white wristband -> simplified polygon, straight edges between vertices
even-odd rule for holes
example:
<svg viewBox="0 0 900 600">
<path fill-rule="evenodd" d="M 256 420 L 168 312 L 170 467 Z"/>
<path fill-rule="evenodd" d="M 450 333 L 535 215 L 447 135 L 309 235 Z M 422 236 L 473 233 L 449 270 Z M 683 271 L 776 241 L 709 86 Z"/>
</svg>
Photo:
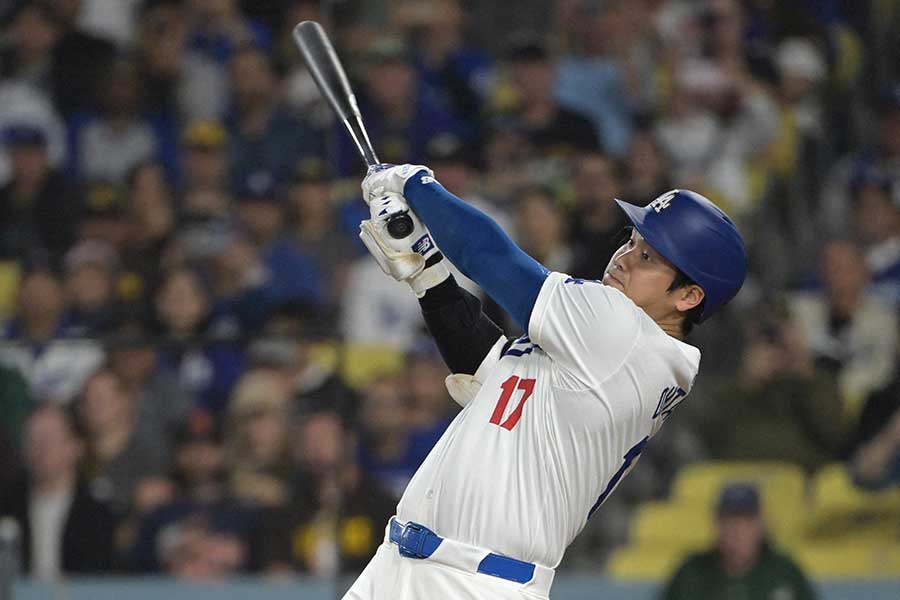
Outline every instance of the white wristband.
<svg viewBox="0 0 900 600">
<path fill-rule="evenodd" d="M 438 285 L 444 281 L 450 276 L 450 272 L 443 259 L 432 266 L 425 269 L 420 273 L 405 280 L 415 293 L 418 298 L 422 298 L 428 290 Z"/>
</svg>

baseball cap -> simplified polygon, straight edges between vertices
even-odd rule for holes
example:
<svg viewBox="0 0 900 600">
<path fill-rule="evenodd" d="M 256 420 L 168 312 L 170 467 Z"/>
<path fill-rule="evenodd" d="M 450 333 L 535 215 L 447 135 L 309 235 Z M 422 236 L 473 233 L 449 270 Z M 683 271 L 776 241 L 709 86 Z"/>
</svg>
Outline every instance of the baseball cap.
<svg viewBox="0 0 900 600">
<path fill-rule="evenodd" d="M 47 142 L 47 138 L 45 132 L 40 127 L 30 124 L 19 123 L 7 126 L 3 130 L 2 136 L 3 142 L 6 146 L 19 146 L 42 147 L 46 146 Z"/>
<path fill-rule="evenodd" d="M 186 127 L 182 136 L 182 142 L 186 147 L 210 150 L 222 148 L 225 144 L 227 140 L 227 133 L 223 125 L 217 121 L 211 120 L 201 120 L 193 123 Z"/>
<path fill-rule="evenodd" d="M 863 165 L 852 177 L 850 183 L 851 200 L 857 200 L 861 191 L 870 188 L 877 188 L 887 195 L 890 200 L 896 207 L 900 208 L 900 180 L 883 169 L 873 165 Z"/>
<path fill-rule="evenodd" d="M 821 81 L 825 76 L 827 72 L 826 64 L 821 52 L 811 41 L 805 38 L 789 38 L 780 44 L 776 53 L 776 61 L 779 69 L 782 74 L 802 77 L 811 81 Z"/>
<path fill-rule="evenodd" d="M 408 45 L 399 37 L 387 37 L 376 38 L 368 47 L 365 51 L 362 57 L 363 62 L 374 64 L 381 64 L 394 62 L 407 63 L 412 62 L 412 54 Z"/>
<path fill-rule="evenodd" d="M 324 160 L 319 157 L 307 157 L 299 160 L 293 175 L 292 181 L 295 183 L 323 183 L 329 181 L 329 174 L 327 166 Z"/>
<path fill-rule="evenodd" d="M 89 184 L 83 198 L 82 217 L 121 217 L 125 212 L 125 204 L 126 198 L 124 189 L 120 186 L 111 182 L 100 181 Z"/>
<path fill-rule="evenodd" d="M 273 385 L 273 374 L 258 371 L 246 374 L 238 383 L 233 393 L 229 407 L 229 414 L 237 419 L 265 412 L 286 410 L 288 403 L 288 399 L 282 392 Z"/>
<path fill-rule="evenodd" d="M 464 142 L 457 134 L 450 132 L 444 132 L 434 136 L 426 142 L 425 151 L 425 159 L 428 164 L 435 162 L 448 162 L 465 164 L 476 168 L 478 155 L 477 150 Z"/>
<path fill-rule="evenodd" d="M 745 482 L 733 482 L 727 484 L 722 488 L 716 508 L 716 514 L 720 516 L 736 516 L 740 515 L 755 516 L 760 514 L 760 498 L 756 486 L 751 483 Z"/>
</svg>

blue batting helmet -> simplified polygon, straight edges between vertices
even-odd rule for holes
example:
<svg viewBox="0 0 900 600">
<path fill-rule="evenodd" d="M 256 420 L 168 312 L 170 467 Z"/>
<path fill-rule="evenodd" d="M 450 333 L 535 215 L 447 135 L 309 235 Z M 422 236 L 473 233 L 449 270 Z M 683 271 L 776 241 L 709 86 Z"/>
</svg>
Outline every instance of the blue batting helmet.
<svg viewBox="0 0 900 600">
<path fill-rule="evenodd" d="M 747 255 L 743 239 L 733 221 L 719 208 L 704 196 L 688 190 L 672 190 L 658 197 L 645 207 L 641 207 L 615 200 L 648 244 L 700 286 L 705 291 L 705 299 L 699 321 L 705 320 L 735 296 L 743 284 L 747 270 Z"/>
</svg>

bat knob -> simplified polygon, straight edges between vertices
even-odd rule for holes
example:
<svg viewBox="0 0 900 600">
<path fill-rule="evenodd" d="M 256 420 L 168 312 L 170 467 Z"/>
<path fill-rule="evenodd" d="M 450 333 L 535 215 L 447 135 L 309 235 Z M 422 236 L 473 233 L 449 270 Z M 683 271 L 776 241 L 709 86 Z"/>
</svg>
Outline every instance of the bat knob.
<svg viewBox="0 0 900 600">
<path fill-rule="evenodd" d="M 386 228 L 390 236 L 395 239 L 402 239 L 410 235 L 414 229 L 413 221 L 409 214 L 404 212 L 399 214 L 394 215 L 387 220 Z"/>
</svg>

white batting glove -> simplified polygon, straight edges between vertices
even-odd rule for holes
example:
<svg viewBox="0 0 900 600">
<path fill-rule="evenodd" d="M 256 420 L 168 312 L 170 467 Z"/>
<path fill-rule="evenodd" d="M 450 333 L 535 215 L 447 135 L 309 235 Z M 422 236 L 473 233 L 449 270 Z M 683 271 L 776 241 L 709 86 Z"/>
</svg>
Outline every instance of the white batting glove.
<svg viewBox="0 0 900 600">
<path fill-rule="evenodd" d="M 403 195 L 406 182 L 410 177 L 423 170 L 427 172 L 427 176 L 433 178 L 433 171 L 428 167 L 421 165 L 403 164 L 376 170 L 365 177 L 362 182 L 363 199 L 367 204 L 371 204 L 372 199 L 380 197 L 390 193 Z"/>
<path fill-rule="evenodd" d="M 410 209 L 401 195 L 390 192 L 375 199 L 369 204 L 371 218 L 363 221 L 360 225 L 360 238 L 381 268 L 386 274 L 399 281 L 404 281 L 411 287 L 418 297 L 422 297 L 427 290 L 446 280 L 450 273 L 429 231 Z M 401 239 L 395 239 L 387 232 L 387 225 L 391 216 L 407 213 L 413 222 L 413 229 L 411 234 Z"/>
</svg>

